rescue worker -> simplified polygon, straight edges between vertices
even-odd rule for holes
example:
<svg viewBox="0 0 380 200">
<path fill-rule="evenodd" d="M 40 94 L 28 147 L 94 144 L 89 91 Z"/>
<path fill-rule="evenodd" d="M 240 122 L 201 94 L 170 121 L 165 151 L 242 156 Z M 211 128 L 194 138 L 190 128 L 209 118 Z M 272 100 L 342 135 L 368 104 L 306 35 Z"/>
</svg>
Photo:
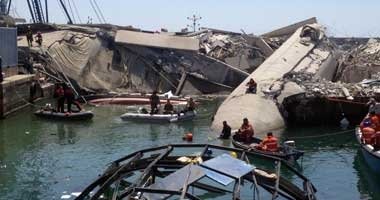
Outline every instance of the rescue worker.
<svg viewBox="0 0 380 200">
<path fill-rule="evenodd" d="M 167 99 L 167 101 L 165 105 L 164 106 L 164 114 L 173 114 L 174 112 L 174 108 L 170 101 L 170 99 Z"/>
<path fill-rule="evenodd" d="M 371 127 L 372 126 L 371 119 L 370 117 L 366 117 L 360 124 L 360 129 L 363 130 L 363 128 L 367 127 Z"/>
<path fill-rule="evenodd" d="M 274 137 L 272 132 L 268 132 L 270 133 L 267 133 L 267 137 L 263 139 L 263 141 L 259 144 L 258 149 L 265 150 L 263 151 L 277 152 L 278 150 L 278 140 L 275 136 Z"/>
<path fill-rule="evenodd" d="M 237 132 L 234 136 L 234 139 L 238 141 L 247 143 L 251 143 L 252 139 L 253 135 L 254 137 L 254 132 L 253 127 L 249 122 L 247 118 L 244 118 L 243 121 L 243 123 Z"/>
<path fill-rule="evenodd" d="M 40 46 L 41 46 L 43 41 L 42 37 L 42 33 L 40 32 L 38 32 L 36 36 L 36 43 Z"/>
<path fill-rule="evenodd" d="M 229 139 L 231 135 L 231 128 L 227 123 L 226 121 L 223 121 L 223 128 L 221 133 L 219 137 L 221 139 Z"/>
<path fill-rule="evenodd" d="M 33 33 L 30 26 L 28 26 L 27 33 L 26 32 L 26 37 L 28 44 L 29 47 L 32 47 L 33 45 Z"/>
<path fill-rule="evenodd" d="M 196 106 L 195 107 L 195 103 L 193 99 L 194 98 L 190 98 L 188 102 L 187 103 L 186 107 L 185 112 L 194 111 Z"/>
<path fill-rule="evenodd" d="M 158 94 L 157 96 L 157 91 L 153 91 L 153 93 L 150 97 L 151 110 L 150 114 L 153 115 L 153 114 L 157 114 L 159 110 L 158 105 L 160 105 L 160 100 Z"/>
<path fill-rule="evenodd" d="M 64 93 L 64 97 L 66 101 L 67 105 L 67 112 L 71 113 L 72 112 L 71 107 L 73 103 L 74 105 L 75 96 L 73 90 L 70 86 L 65 86 Z"/>
<path fill-rule="evenodd" d="M 246 91 L 246 93 L 249 93 L 256 94 L 257 88 L 257 84 L 252 77 L 246 85 L 248 87 Z"/>
<path fill-rule="evenodd" d="M 375 111 L 371 111 L 369 115 L 369 116 L 371 120 L 371 127 L 376 131 L 380 131 L 380 120 L 378 116 L 376 115 Z"/>
<path fill-rule="evenodd" d="M 374 129 L 370 127 L 366 127 L 362 129 L 362 141 L 364 144 L 368 144 L 372 145 L 372 140 L 375 135 L 376 132 L 375 129 Z"/>
<path fill-rule="evenodd" d="M 55 91 L 55 94 L 54 95 L 57 99 L 57 112 L 65 113 L 64 112 L 64 105 L 65 101 L 64 90 L 62 86 L 63 85 L 58 85 Z"/>
</svg>

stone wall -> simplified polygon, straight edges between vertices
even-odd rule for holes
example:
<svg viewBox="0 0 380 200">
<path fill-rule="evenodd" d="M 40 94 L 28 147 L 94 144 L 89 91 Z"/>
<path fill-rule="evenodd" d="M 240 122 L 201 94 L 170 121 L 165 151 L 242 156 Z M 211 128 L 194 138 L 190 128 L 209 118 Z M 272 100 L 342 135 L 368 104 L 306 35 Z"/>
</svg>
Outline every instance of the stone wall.
<svg viewBox="0 0 380 200">
<path fill-rule="evenodd" d="M 35 75 L 16 75 L 9 77 L 5 78 L 3 82 L 0 85 L 0 117 L 4 117 L 12 112 L 21 108 L 27 105 L 30 98 L 30 86 L 33 79 Z"/>
</svg>

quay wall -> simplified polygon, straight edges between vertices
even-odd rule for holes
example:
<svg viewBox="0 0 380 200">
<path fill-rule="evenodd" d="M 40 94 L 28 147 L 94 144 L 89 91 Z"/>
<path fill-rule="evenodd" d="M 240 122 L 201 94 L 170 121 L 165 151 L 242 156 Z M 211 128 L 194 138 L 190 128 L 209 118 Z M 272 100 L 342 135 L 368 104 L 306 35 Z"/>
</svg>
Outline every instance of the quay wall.
<svg viewBox="0 0 380 200">
<path fill-rule="evenodd" d="M 6 77 L 0 85 L 0 116 L 1 118 L 5 117 L 11 113 L 27 105 L 30 98 L 30 86 L 34 78 L 34 75 L 16 75 L 14 76 Z"/>
</svg>

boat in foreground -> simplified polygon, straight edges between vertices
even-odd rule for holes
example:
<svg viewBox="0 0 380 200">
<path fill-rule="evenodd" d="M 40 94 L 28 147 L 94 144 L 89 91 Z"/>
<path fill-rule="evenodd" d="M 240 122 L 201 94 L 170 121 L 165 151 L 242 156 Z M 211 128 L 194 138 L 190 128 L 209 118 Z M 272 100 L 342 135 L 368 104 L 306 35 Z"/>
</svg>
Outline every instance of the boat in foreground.
<svg viewBox="0 0 380 200">
<path fill-rule="evenodd" d="M 174 144 L 137 151 L 111 163 L 104 173 L 99 176 L 81 192 L 76 196 L 76 200 L 119 199 L 151 200 L 166 199 L 190 199 L 194 200 L 205 199 L 260 199 L 264 200 L 279 199 L 316 200 L 316 190 L 311 181 L 282 159 L 274 157 L 238 149 L 207 144 Z"/>
<path fill-rule="evenodd" d="M 363 135 L 361 130 L 358 126 L 356 129 L 356 138 L 358 142 L 360 145 L 363 156 L 365 160 L 371 169 L 378 174 L 380 174 L 380 149 L 375 150 L 373 146 L 369 144 L 364 144 L 362 141 L 362 137 Z"/>
<path fill-rule="evenodd" d="M 255 148 L 252 146 L 260 144 L 262 141 L 261 139 L 254 137 L 252 139 L 253 142 L 251 144 L 247 144 L 243 142 L 235 141 L 237 140 L 232 139 L 232 143 L 234 147 L 243 149 L 249 151 L 276 157 L 283 159 L 292 163 L 296 162 L 298 159 L 304 155 L 304 152 L 296 149 L 293 141 L 287 141 L 281 146 L 280 147 L 278 152 L 273 152 L 261 150 Z"/>
<path fill-rule="evenodd" d="M 42 109 L 37 111 L 34 114 L 39 117 L 50 119 L 59 120 L 89 120 L 93 118 L 94 116 L 93 112 L 91 111 L 85 111 L 69 113 L 63 113 L 51 111 L 47 111 Z"/>
<path fill-rule="evenodd" d="M 153 114 L 133 113 L 126 113 L 120 116 L 121 119 L 126 120 L 130 120 L 146 122 L 152 122 L 171 123 L 177 122 L 188 121 L 193 120 L 196 116 L 196 112 L 194 111 L 190 111 L 188 112 L 176 114 Z"/>
</svg>

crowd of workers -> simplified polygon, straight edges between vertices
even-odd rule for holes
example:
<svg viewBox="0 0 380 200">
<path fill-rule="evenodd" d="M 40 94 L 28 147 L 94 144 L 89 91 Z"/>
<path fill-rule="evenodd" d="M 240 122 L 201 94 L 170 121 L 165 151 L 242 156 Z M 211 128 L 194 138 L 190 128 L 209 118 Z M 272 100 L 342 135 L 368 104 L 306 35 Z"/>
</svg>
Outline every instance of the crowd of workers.
<svg viewBox="0 0 380 200">
<path fill-rule="evenodd" d="M 196 107 L 196 105 L 193 99 L 194 98 L 189 98 L 189 99 L 184 110 L 180 111 L 179 112 L 175 110 L 173 105 L 170 100 L 170 98 L 168 98 L 163 108 L 163 114 L 175 114 L 184 113 L 192 111 L 194 111 Z M 159 96 L 157 95 L 157 91 L 154 91 L 150 97 L 150 104 L 151 108 L 150 115 L 157 114 L 160 112 L 160 108 L 161 102 Z"/>
<path fill-rule="evenodd" d="M 233 140 L 240 142 L 250 145 L 253 141 L 254 135 L 254 131 L 253 127 L 247 118 L 244 118 L 241 127 L 236 132 L 233 136 Z M 272 132 L 268 132 L 266 137 L 258 144 L 257 144 L 252 147 L 261 150 L 266 151 L 275 152 L 279 151 L 278 139 L 274 136 Z M 227 123 L 226 121 L 223 121 L 223 128 L 220 137 L 222 139 L 229 139 L 231 135 L 231 128 Z"/>
<path fill-rule="evenodd" d="M 65 84 L 57 84 L 54 93 L 54 98 L 56 98 L 57 99 L 56 104 L 56 109 L 54 109 L 49 106 L 45 108 L 45 110 L 49 110 L 57 112 L 65 113 L 65 102 L 67 105 L 67 112 L 69 113 L 73 112 L 72 107 L 72 105 L 75 105 L 77 107 L 77 111 L 76 109 L 75 112 L 79 112 L 83 110 L 83 109 L 78 101 L 76 101 L 75 95 L 73 89 L 69 86 Z"/>
<path fill-rule="evenodd" d="M 380 119 L 378 114 L 370 108 L 370 112 L 365 119 L 361 122 L 360 126 L 362 134 L 362 141 L 364 144 L 368 144 L 373 146 L 376 150 L 379 150 L 380 148 Z"/>
</svg>

